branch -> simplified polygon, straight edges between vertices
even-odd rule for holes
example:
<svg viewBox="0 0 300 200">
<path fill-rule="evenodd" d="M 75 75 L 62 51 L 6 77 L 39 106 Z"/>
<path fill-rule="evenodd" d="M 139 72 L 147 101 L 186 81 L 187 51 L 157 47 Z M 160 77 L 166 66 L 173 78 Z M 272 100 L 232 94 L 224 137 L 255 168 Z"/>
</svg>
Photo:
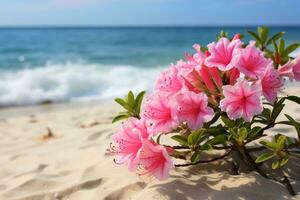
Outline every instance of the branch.
<svg viewBox="0 0 300 200">
<path fill-rule="evenodd" d="M 186 146 L 174 146 L 166 145 L 162 145 L 167 148 L 178 149 L 190 149 L 190 147 Z"/>
<path fill-rule="evenodd" d="M 261 146 L 257 147 L 248 148 L 246 149 L 250 152 L 261 151 L 267 149 L 263 146 Z"/>
<path fill-rule="evenodd" d="M 176 150 L 181 149 L 190 149 L 190 147 L 186 146 L 177 146 L 163 145 L 163 146 L 167 148 L 178 149 Z M 233 148 L 233 146 L 213 146 L 212 148 L 215 150 L 224 150 Z M 195 148 L 199 147 L 201 146 L 198 146 Z"/>
<path fill-rule="evenodd" d="M 231 152 L 231 150 L 229 151 L 223 155 L 218 157 L 207 160 L 201 160 L 194 163 L 177 164 L 176 163 L 175 167 L 185 167 L 193 165 L 196 165 L 202 163 L 207 163 L 214 162 L 214 161 L 222 159 L 228 156 Z"/>
<path fill-rule="evenodd" d="M 211 121 L 207 122 L 204 126 L 205 127 L 209 127 L 217 121 L 221 115 L 221 113 L 219 112 L 217 112 Z"/>
</svg>

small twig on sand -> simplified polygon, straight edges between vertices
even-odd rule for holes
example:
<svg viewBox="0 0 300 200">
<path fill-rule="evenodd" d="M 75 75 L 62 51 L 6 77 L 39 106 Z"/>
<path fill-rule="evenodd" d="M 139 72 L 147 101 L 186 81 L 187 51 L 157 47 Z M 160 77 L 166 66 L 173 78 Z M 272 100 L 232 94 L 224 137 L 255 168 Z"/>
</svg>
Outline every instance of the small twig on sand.
<svg viewBox="0 0 300 200">
<path fill-rule="evenodd" d="M 100 123 L 96 121 L 90 124 L 86 125 L 83 124 L 79 126 L 82 128 L 87 128 L 99 125 Z"/>
<path fill-rule="evenodd" d="M 44 140 L 51 139 L 49 138 L 54 138 L 55 136 L 55 135 L 49 127 L 46 127 L 47 133 L 42 135 L 39 139 Z"/>
<path fill-rule="evenodd" d="M 49 138 L 54 136 L 50 128 L 48 127 L 46 128 L 47 130 L 48 131 L 46 136 Z"/>
</svg>

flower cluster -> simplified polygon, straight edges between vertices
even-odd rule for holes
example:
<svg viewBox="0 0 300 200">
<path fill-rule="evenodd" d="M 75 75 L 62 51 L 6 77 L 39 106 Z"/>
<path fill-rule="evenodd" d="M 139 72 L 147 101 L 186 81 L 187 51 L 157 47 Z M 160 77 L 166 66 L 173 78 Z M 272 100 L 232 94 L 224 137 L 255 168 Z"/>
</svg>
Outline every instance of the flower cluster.
<svg viewBox="0 0 300 200">
<path fill-rule="evenodd" d="M 172 138 L 180 143 L 182 147 L 190 150 L 193 164 L 200 160 L 196 156 L 202 151 L 212 149 L 217 145 L 232 146 L 239 145 L 243 147 L 248 143 L 263 136 L 264 128 L 256 128 L 256 134 L 252 130 L 256 122 L 264 123 L 269 127 L 274 126 L 276 118 L 279 113 L 274 117 L 273 112 L 263 106 L 263 102 L 273 107 L 273 111 L 279 107 L 283 107 L 278 94 L 283 88 L 285 82 L 295 80 L 300 82 L 300 56 L 295 59 L 286 55 L 291 48 L 285 49 L 280 40 L 280 47 L 275 43 L 282 35 L 271 38 L 269 43 L 265 35 L 256 35 L 256 41 L 243 42 L 240 33 L 229 39 L 226 34 L 221 34 L 216 41 L 211 43 L 204 48 L 197 44 L 193 46 L 196 52 L 192 54 L 186 54 L 185 59 L 179 61 L 168 69 L 161 73 L 155 85 L 154 93 L 147 96 L 142 103 L 140 94 L 136 100 L 131 92 L 125 101 L 117 100 L 128 112 L 117 116 L 117 119 L 127 119 L 122 125 L 121 129 L 113 136 L 113 142 L 110 151 L 116 155 L 115 163 L 128 165 L 129 170 L 135 170 L 138 174 L 153 176 L 160 180 L 168 179 L 169 171 L 175 167 L 171 157 L 178 158 L 181 152 L 170 146 L 159 143 L 159 138 L 163 135 L 180 133 Z M 266 48 L 268 43 L 276 44 L 274 53 Z M 221 116 L 223 122 L 217 126 L 213 126 Z M 211 134 L 212 129 L 217 129 L 219 135 Z M 222 138 L 222 142 L 216 143 L 216 137 Z M 266 29 L 262 29 L 262 34 L 266 34 Z"/>
</svg>

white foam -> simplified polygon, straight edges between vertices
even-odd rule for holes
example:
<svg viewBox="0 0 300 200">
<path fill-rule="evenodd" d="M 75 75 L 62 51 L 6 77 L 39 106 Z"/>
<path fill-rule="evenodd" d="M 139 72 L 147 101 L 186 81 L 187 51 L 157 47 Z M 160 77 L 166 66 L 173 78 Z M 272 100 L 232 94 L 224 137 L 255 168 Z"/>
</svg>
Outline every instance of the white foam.
<svg viewBox="0 0 300 200">
<path fill-rule="evenodd" d="M 107 99 L 125 95 L 130 90 L 137 92 L 143 90 L 150 90 L 153 88 L 154 82 L 163 67 L 150 68 L 139 68 L 131 66 L 104 66 L 96 64 L 70 63 L 64 64 L 48 64 L 48 65 L 35 68 L 18 70 L 20 71 L 1 72 L 0 77 L 0 106 L 13 105 L 33 104 L 45 101 L 65 101 L 69 100 L 78 101 L 85 101 L 99 99 Z"/>
</svg>

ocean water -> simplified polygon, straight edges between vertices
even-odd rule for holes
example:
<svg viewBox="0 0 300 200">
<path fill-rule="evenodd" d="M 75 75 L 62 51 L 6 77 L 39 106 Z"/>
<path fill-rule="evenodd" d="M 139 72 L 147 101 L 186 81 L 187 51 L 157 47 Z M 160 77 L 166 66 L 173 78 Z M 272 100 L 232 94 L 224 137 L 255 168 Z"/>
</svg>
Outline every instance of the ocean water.
<svg viewBox="0 0 300 200">
<path fill-rule="evenodd" d="M 0 106 L 34 104 L 46 101 L 83 101 L 109 99 L 126 94 L 129 89 L 135 91 L 146 90 L 151 91 L 159 72 L 183 57 L 184 52 L 193 52 L 192 45 L 196 43 L 205 45 L 215 39 L 215 35 L 223 29 L 232 35 L 238 32 L 244 34 L 248 30 L 255 30 L 255 27 L 64 27 L 45 27 L 43 28 L 0 28 Z M 286 31 L 285 39 L 287 43 L 300 42 L 300 27 L 274 27 L 270 29 L 273 33 L 281 31 Z"/>
</svg>

